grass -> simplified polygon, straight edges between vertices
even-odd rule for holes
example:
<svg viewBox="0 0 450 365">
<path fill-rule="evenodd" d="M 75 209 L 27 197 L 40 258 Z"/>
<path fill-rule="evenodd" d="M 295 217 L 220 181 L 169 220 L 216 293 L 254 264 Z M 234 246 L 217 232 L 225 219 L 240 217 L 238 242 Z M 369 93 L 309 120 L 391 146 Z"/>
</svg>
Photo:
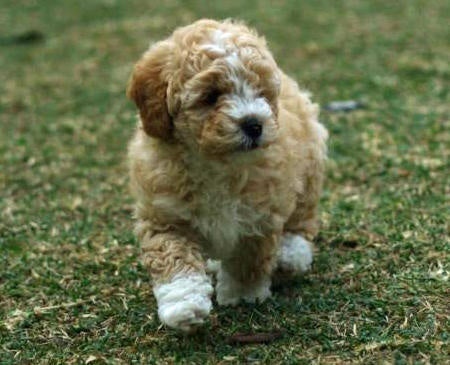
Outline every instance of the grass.
<svg viewBox="0 0 450 365">
<path fill-rule="evenodd" d="M 449 202 L 450 141 L 449 102 L 449 3 L 443 0 L 429 1 L 265 1 L 261 0 L 206 2 L 192 0 L 155 2 L 133 0 L 53 1 L 5 0 L 0 17 L 0 192 L 0 364 L 107 363 L 237 363 L 334 364 L 349 363 L 450 364 Z M 138 262 L 138 245 L 132 233 L 132 203 L 127 189 L 126 144 L 135 123 L 135 108 L 125 99 L 124 90 L 132 65 L 150 42 L 168 35 L 173 28 L 201 17 L 240 17 L 265 34 L 280 65 L 313 92 L 315 100 L 323 105 L 334 100 L 351 99 L 363 101 L 367 108 L 349 113 L 322 112 L 321 119 L 331 133 L 328 178 L 321 205 L 322 230 L 317 240 L 318 254 L 311 274 L 275 291 L 273 299 L 257 306 L 241 305 L 235 309 L 215 307 L 211 319 L 199 333 L 188 338 L 160 326 L 146 273 Z M 284 336 L 268 344 L 237 345 L 228 341 L 233 334 L 281 331 Z M 8 41 L 31 29 L 44 35 L 44 42 L 18 44 Z"/>
</svg>

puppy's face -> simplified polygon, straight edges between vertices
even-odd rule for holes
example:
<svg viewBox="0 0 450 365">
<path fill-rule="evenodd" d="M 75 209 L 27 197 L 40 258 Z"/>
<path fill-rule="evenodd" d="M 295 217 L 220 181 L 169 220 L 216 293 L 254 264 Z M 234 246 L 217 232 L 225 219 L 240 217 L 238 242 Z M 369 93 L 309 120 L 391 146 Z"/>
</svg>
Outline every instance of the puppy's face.
<svg viewBox="0 0 450 365">
<path fill-rule="evenodd" d="M 280 77 L 278 69 L 263 40 L 242 25 L 209 21 L 200 21 L 190 26 L 177 30 L 168 40 L 158 43 L 149 50 L 137 64 L 129 88 L 129 94 L 139 107 L 144 130 L 150 135 L 185 145 L 188 148 L 198 150 L 208 155 L 220 155 L 263 148 L 275 140 L 277 135 L 277 102 L 280 84 Z"/>
</svg>

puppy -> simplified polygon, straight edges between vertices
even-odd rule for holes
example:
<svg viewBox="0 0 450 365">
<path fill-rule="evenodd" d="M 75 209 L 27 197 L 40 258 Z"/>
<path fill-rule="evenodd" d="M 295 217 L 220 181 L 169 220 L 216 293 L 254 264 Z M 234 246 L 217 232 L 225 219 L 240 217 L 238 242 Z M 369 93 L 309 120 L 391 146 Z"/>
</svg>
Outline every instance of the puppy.
<svg viewBox="0 0 450 365">
<path fill-rule="evenodd" d="M 300 90 L 296 83 L 279 69 L 263 39 L 241 22 L 202 20 L 178 29 L 169 38 L 151 46 L 136 64 L 130 80 L 127 93 L 139 110 L 140 119 L 136 133 L 129 146 L 131 189 L 136 200 L 136 233 L 142 246 L 142 262 L 152 277 L 160 320 L 169 327 L 189 331 L 204 321 L 211 310 L 213 287 L 207 272 L 206 259 L 217 260 L 216 298 L 219 305 L 235 305 L 241 299 L 249 302 L 262 301 L 270 296 L 271 275 L 276 271 L 295 274 L 307 271 L 312 263 L 312 248 L 310 240 L 318 231 L 317 208 L 323 177 L 327 132 L 318 121 L 318 106 L 310 101 L 308 94 Z"/>
</svg>

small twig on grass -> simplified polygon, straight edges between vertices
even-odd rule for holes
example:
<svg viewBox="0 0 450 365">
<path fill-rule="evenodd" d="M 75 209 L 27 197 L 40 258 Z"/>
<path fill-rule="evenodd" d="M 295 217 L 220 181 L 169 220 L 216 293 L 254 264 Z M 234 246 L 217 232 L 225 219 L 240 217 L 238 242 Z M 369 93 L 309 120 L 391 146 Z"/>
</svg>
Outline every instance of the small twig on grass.
<svg viewBox="0 0 450 365">
<path fill-rule="evenodd" d="M 274 331 L 272 332 L 250 333 L 251 334 L 237 333 L 233 335 L 228 338 L 228 342 L 234 344 L 249 344 L 268 343 L 278 339 L 283 336 L 283 331 Z"/>
</svg>

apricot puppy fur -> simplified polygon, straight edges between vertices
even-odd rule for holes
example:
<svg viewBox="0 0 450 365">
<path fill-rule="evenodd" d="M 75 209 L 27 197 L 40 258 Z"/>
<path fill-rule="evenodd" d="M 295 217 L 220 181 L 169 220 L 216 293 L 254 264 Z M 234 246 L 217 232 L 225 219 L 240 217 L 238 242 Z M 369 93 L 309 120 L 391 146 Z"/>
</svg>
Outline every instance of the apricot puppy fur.
<svg viewBox="0 0 450 365">
<path fill-rule="evenodd" d="M 311 239 L 317 232 L 317 208 L 323 177 L 327 132 L 318 121 L 318 106 L 310 101 L 308 94 L 278 68 L 263 38 L 240 22 L 202 20 L 176 30 L 170 37 L 151 46 L 136 64 L 128 88 L 128 95 L 138 107 L 140 116 L 138 127 L 129 147 L 131 186 L 136 202 L 136 232 L 142 246 L 142 261 L 153 280 L 160 320 L 169 327 L 189 331 L 204 321 L 211 312 L 213 288 L 205 260 L 216 260 L 216 298 L 219 305 L 234 305 L 240 300 L 261 301 L 270 296 L 271 275 L 282 270 L 294 274 L 308 271 L 312 261 Z"/>
</svg>

